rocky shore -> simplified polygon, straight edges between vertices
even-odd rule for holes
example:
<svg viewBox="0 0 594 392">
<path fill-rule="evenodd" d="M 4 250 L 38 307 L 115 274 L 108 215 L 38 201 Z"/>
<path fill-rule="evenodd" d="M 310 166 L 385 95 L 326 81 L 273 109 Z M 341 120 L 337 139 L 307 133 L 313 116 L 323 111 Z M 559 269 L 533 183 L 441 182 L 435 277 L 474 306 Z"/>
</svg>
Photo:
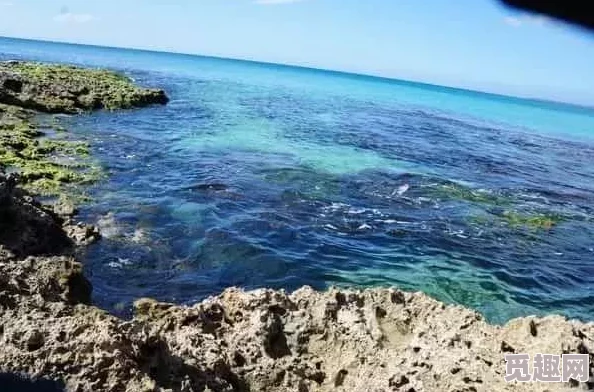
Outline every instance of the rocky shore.
<svg viewBox="0 0 594 392">
<path fill-rule="evenodd" d="M 291 293 L 266 289 L 248 292 L 233 288 L 188 308 L 141 298 L 134 304 L 134 318 L 121 320 L 92 305 L 92 287 L 74 256 L 76 248 L 100 238 L 96 229 L 73 221 L 74 207 L 60 203 L 50 207 L 37 203 L 33 196 L 45 192 L 59 195 L 63 186 L 85 184 L 85 167 L 64 167 L 51 159 L 57 154 L 81 155 L 75 144 L 66 143 L 53 147 L 44 139 L 31 110 L 53 113 L 74 113 L 98 109 L 121 109 L 168 102 L 164 91 L 135 88 L 129 79 L 109 72 L 14 62 L 0 64 L 0 216 L 0 391 L 271 391 L 557 391 L 594 389 L 594 354 L 594 324 L 568 320 L 558 316 L 514 319 L 504 326 L 488 325 L 477 312 L 458 306 L 445 305 L 423 294 L 389 289 L 315 291 L 306 287 Z M 590 354 L 590 381 L 581 383 L 505 383 L 505 353 Z"/>
</svg>

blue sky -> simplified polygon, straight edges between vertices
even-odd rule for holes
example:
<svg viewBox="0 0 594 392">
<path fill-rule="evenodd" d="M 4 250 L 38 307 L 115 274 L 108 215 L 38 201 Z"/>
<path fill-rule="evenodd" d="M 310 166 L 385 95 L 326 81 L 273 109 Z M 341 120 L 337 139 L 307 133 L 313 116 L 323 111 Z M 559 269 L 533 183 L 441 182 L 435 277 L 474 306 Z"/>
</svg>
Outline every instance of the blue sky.
<svg viewBox="0 0 594 392">
<path fill-rule="evenodd" d="M 529 15 L 502 7 L 494 0 L 157 0 L 104 0 L 91 2 L 87 0 L 0 0 L 0 36 L 44 39 L 71 42 L 172 51 L 293 64 L 358 72 L 523 96 L 532 96 L 594 105 L 594 35 L 541 16 Z"/>
</svg>

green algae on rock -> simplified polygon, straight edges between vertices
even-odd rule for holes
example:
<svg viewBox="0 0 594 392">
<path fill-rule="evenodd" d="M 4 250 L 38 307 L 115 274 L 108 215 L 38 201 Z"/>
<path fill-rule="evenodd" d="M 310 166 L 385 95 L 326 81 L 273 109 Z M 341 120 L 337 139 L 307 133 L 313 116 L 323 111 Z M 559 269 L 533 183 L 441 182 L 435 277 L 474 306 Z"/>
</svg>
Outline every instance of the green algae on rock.
<svg viewBox="0 0 594 392">
<path fill-rule="evenodd" d="M 89 154 L 88 144 L 77 141 L 46 139 L 41 138 L 43 134 L 32 121 L 33 114 L 18 108 L 0 104 L 0 167 L 19 172 L 21 180 L 21 186 L 33 192 L 45 196 L 57 195 L 62 187 L 67 184 L 89 184 L 100 178 L 101 170 L 88 162 L 87 158 Z"/>
<path fill-rule="evenodd" d="M 550 229 L 560 223 L 563 219 L 562 215 L 551 213 L 538 213 L 530 214 L 513 211 L 505 211 L 501 217 L 507 224 L 513 227 L 517 227 L 522 226 L 531 229 Z"/>
<path fill-rule="evenodd" d="M 496 193 L 484 190 L 476 190 L 456 183 L 440 184 L 431 190 L 432 194 L 443 200 L 452 200 L 465 201 L 471 203 L 480 204 L 489 210 L 493 209 L 501 211 L 494 214 L 491 212 L 486 216 L 482 215 L 478 216 L 472 216 L 468 219 L 473 223 L 481 225 L 497 223 L 502 223 L 507 225 L 512 228 L 527 228 L 531 230 L 547 230 L 552 228 L 561 222 L 564 218 L 559 214 L 552 212 L 520 212 L 511 209 L 514 205 L 514 199 L 511 197 L 506 197 Z"/>
<path fill-rule="evenodd" d="M 526 229 L 534 231 L 550 230 L 568 218 L 560 214 L 552 212 L 521 212 L 510 210 L 506 210 L 495 214 L 479 215 L 472 216 L 468 219 L 470 223 L 481 226 L 503 225 L 513 229 Z"/>
<path fill-rule="evenodd" d="M 113 110 L 147 106 L 153 104 L 164 104 L 168 102 L 168 98 L 163 90 L 142 88 L 137 86 L 127 77 L 114 72 L 98 69 L 85 69 L 72 66 L 12 61 L 0 63 L 0 103 L 12 105 L 48 113 L 76 113 L 100 109 Z"/>
<path fill-rule="evenodd" d="M 465 201 L 473 203 L 477 203 L 494 205 L 498 205 L 500 206 L 510 204 L 510 200 L 504 197 L 489 191 L 473 189 L 469 187 L 454 183 L 449 183 L 447 184 L 442 184 L 432 189 L 431 188 L 431 193 L 440 199 Z"/>
</svg>

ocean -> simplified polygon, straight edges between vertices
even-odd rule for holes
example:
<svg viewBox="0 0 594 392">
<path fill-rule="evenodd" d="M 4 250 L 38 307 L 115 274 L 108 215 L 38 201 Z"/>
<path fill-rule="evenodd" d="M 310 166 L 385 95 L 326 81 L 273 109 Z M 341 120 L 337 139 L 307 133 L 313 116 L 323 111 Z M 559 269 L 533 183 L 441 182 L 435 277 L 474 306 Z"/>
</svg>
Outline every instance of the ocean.
<svg viewBox="0 0 594 392">
<path fill-rule="evenodd" d="M 305 284 L 321 290 L 333 285 L 364 287 L 391 286 L 422 291 L 444 301 L 475 308 L 493 322 L 501 323 L 520 315 L 556 313 L 585 320 L 594 320 L 594 109 L 544 101 L 531 100 L 383 78 L 289 66 L 177 54 L 0 38 L 0 59 L 22 59 L 110 68 L 126 74 L 142 85 L 165 89 L 172 100 L 167 106 L 59 118 L 77 139 L 89 141 L 93 155 L 108 176 L 85 190 L 91 198 L 80 206 L 80 220 L 101 226 L 105 238 L 81 254 L 98 306 L 126 316 L 134 299 L 145 297 L 190 304 L 229 287 L 295 289 Z"/>
</svg>

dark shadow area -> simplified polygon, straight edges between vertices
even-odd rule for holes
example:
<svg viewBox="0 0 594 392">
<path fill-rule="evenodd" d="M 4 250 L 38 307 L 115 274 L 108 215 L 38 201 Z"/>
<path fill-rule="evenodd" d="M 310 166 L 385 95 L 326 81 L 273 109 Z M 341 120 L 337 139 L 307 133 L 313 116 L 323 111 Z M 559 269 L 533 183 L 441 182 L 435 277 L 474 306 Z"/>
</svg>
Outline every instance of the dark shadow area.
<svg viewBox="0 0 594 392">
<path fill-rule="evenodd" d="M 163 339 L 152 337 L 139 345 L 138 367 L 152 379 L 154 380 L 157 386 L 165 389 L 180 390 L 184 380 L 190 384 L 193 390 L 203 390 L 207 388 L 212 391 L 226 391 L 231 387 L 233 391 L 246 392 L 250 390 L 249 385 L 231 369 L 230 365 L 222 359 L 213 364 L 212 368 L 203 370 L 185 363 L 183 359 L 171 353 L 167 344 Z M 4 391 L 0 387 L 0 392 Z"/>
<path fill-rule="evenodd" d="M 24 257 L 32 255 L 60 255 L 67 249 L 71 248 L 73 244 L 66 234 L 62 227 L 62 220 L 50 211 L 44 208 L 30 196 L 15 188 L 17 181 L 15 177 L 10 175 L 4 175 L 0 170 L 0 243 L 19 257 Z"/>
<path fill-rule="evenodd" d="M 559 18 L 571 23 L 579 24 L 583 27 L 590 29 L 594 29 L 594 14 L 591 10 L 591 3 L 581 0 L 500 0 L 509 6 L 550 16 Z"/>
<path fill-rule="evenodd" d="M 4 373 L 0 373 L 0 391 L 3 392 L 65 392 L 65 387 L 63 383 L 54 381 L 41 379 L 35 380 L 28 379 L 16 374 Z"/>
</svg>

